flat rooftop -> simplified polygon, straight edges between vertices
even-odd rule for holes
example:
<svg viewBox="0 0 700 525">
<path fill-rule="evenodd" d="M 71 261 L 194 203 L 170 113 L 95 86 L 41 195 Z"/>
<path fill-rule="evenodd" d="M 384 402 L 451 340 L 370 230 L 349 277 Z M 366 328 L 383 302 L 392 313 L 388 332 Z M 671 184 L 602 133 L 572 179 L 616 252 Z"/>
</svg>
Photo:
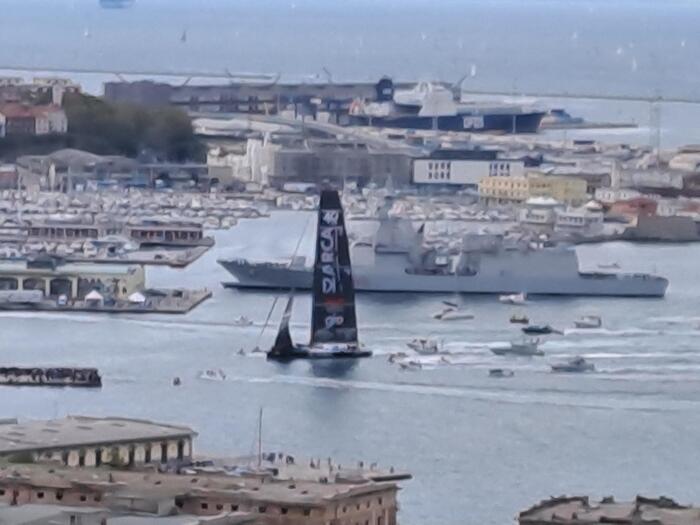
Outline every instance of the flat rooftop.
<svg viewBox="0 0 700 525">
<path fill-rule="evenodd" d="M 642 523 L 647 523 L 657 525 L 697 525 L 700 521 L 700 508 L 680 505 L 671 499 L 666 497 L 654 498 L 646 498 L 638 495 L 636 500 L 631 502 L 617 502 L 611 497 L 605 498 L 599 502 L 591 502 L 588 497 L 559 497 L 544 501 L 520 513 L 519 518 L 520 525 L 543 525 L 547 524 L 568 525 L 588 525 L 594 523 L 614 523 L 618 525 L 636 525 Z"/>
<path fill-rule="evenodd" d="M 88 486 L 100 490 L 106 497 L 131 499 L 138 498 L 157 500 L 184 495 L 195 497 L 235 496 L 238 500 L 253 503 L 286 504 L 292 506 L 323 506 L 335 499 L 374 494 L 397 489 L 396 484 L 391 482 L 327 483 L 304 481 L 281 481 L 251 477 L 233 476 L 199 473 L 192 475 L 94 468 L 75 469 L 36 464 L 0 466 L 0 485 L 9 486 L 16 483 L 37 488 L 53 487 L 66 489 L 72 486 Z"/>
<path fill-rule="evenodd" d="M 89 263 L 69 263 L 57 265 L 55 269 L 48 267 L 27 267 L 27 261 L 2 261 L 0 264 L 0 274 L 20 274 L 33 273 L 31 274 L 72 275 L 92 274 L 101 275 L 127 275 L 133 271 L 136 265 L 105 264 Z"/>
<path fill-rule="evenodd" d="M 82 416 L 69 416 L 62 419 L 31 421 L 14 424 L 0 424 L 0 455 L 30 450 L 41 450 L 133 441 L 146 441 L 173 438 L 196 436 L 196 432 L 190 428 L 186 427 L 135 419 L 117 418 L 94 418 Z"/>
</svg>

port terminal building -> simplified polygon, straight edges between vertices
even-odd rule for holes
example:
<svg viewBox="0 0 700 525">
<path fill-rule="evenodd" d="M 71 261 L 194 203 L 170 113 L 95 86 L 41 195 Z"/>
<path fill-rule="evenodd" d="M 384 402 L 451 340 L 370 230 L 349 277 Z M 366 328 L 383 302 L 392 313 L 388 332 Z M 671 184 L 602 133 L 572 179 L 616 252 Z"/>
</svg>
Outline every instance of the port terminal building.
<svg viewBox="0 0 700 525">
<path fill-rule="evenodd" d="M 0 291 L 42 291 L 45 298 L 65 296 L 68 301 L 85 299 L 92 291 L 98 291 L 102 296 L 117 299 L 128 299 L 133 293 L 142 291 L 145 287 L 145 273 L 142 266 L 134 265 L 84 263 L 73 263 L 61 264 L 52 258 L 25 261 L 3 261 L 0 265 Z"/>
<path fill-rule="evenodd" d="M 21 424 L 11 420 L 0 423 L 0 458 L 29 462 L 48 462 L 70 467 L 98 467 L 102 465 L 131 466 L 190 461 L 192 456 L 192 444 L 196 433 L 191 428 L 135 419 L 115 418 L 95 418 L 80 416 L 72 416 L 61 419 L 42 421 L 28 421 Z"/>
</svg>

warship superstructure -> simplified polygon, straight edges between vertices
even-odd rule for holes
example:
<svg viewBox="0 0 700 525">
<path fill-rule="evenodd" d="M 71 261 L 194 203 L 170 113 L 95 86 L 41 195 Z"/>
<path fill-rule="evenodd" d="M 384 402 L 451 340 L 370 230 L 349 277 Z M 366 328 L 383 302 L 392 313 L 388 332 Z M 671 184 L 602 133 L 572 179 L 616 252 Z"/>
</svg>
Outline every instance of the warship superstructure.
<svg viewBox="0 0 700 525">
<path fill-rule="evenodd" d="M 414 230 L 410 221 L 384 217 L 374 239 L 354 242 L 351 248 L 354 288 L 358 291 L 504 294 L 596 296 L 663 297 L 668 285 L 668 280 L 659 276 L 642 273 L 625 273 L 613 271 L 580 271 L 575 247 L 567 245 L 548 246 L 528 239 L 511 240 L 499 235 L 466 234 L 457 253 L 450 252 L 423 242 L 423 229 Z M 218 261 L 236 280 L 225 285 L 239 288 L 312 289 L 312 269 L 304 256 L 295 256 L 290 263 L 258 262 L 242 259 L 231 259 Z"/>
</svg>

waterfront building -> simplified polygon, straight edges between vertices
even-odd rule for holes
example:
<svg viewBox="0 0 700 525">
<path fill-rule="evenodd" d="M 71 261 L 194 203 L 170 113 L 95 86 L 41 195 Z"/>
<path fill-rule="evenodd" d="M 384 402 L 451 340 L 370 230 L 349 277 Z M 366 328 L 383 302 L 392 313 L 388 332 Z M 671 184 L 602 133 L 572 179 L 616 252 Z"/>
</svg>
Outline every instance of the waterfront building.
<svg viewBox="0 0 700 525">
<path fill-rule="evenodd" d="M 635 219 L 640 216 L 649 216 L 656 215 L 658 204 L 655 199 L 644 197 L 638 197 L 633 199 L 617 201 L 611 204 L 609 208 L 609 213 L 612 215 L 617 215 Z"/>
<path fill-rule="evenodd" d="M 630 188 L 611 188 L 597 188 L 594 195 L 595 199 L 603 204 L 608 205 L 618 201 L 624 201 L 634 199 L 640 197 L 642 195 L 638 190 Z"/>
<path fill-rule="evenodd" d="M 67 132 L 68 122 L 65 112 L 58 106 L 52 105 L 41 105 L 35 106 L 17 103 L 10 103 L 8 104 L 0 105 L 0 113 L 3 117 L 4 123 L 3 129 L 6 136 L 29 135 L 38 136 L 50 134 L 63 134 Z"/>
<path fill-rule="evenodd" d="M 289 182 L 320 183 L 327 180 L 339 183 L 352 182 L 361 187 L 373 182 L 379 185 L 384 185 L 390 180 L 397 185 L 406 185 L 410 184 L 411 157 L 405 153 L 390 149 L 381 149 L 371 148 L 362 142 L 317 141 L 306 147 L 289 146 L 278 149 L 274 152 L 274 160 L 269 178 L 271 185 L 280 187 Z"/>
<path fill-rule="evenodd" d="M 70 80 L 52 77 L 35 77 L 32 82 L 26 82 L 23 78 L 3 77 L 0 80 L 0 104 L 11 103 L 23 103 L 33 105 L 52 104 L 58 106 L 62 105 L 64 95 L 67 93 L 77 93 L 81 91 L 81 87 Z"/>
<path fill-rule="evenodd" d="M 556 214 L 557 208 L 562 207 L 561 203 L 554 199 L 546 197 L 534 197 L 527 200 L 524 207 L 520 211 L 518 219 L 521 223 L 529 226 L 544 229 L 549 229 L 553 228 L 556 218 Z"/>
<path fill-rule="evenodd" d="M 215 113 L 250 113 L 267 115 L 289 113 L 292 118 L 308 115 L 314 118 L 320 113 L 327 114 L 328 120 L 340 123 L 355 99 L 384 99 L 393 97 L 393 85 L 391 93 L 386 93 L 387 80 L 383 79 L 376 83 L 333 83 L 326 81 L 311 81 L 298 83 L 282 82 L 275 78 L 261 76 L 258 82 L 254 79 L 238 82 L 233 79 L 226 83 L 207 85 L 186 84 L 178 86 L 148 81 L 126 82 L 106 82 L 104 88 L 105 99 L 112 101 L 143 104 L 151 106 L 175 105 L 192 112 Z"/>
<path fill-rule="evenodd" d="M 614 523 L 618 525 L 633 525 L 642 524 L 669 525 L 694 524 L 698 522 L 699 508 L 680 505 L 673 500 L 665 497 L 655 498 L 646 498 L 639 495 L 633 502 L 618 502 L 612 497 L 603 498 L 600 502 L 591 502 L 588 497 L 575 496 L 571 497 L 562 496 L 543 501 L 520 513 L 518 517 L 519 525 L 588 525 L 598 523 Z"/>
<path fill-rule="evenodd" d="M 524 177 L 511 177 L 489 176 L 481 180 L 479 184 L 479 192 L 480 200 L 487 204 L 498 204 L 519 203 L 533 197 L 546 197 L 554 199 L 562 203 L 575 205 L 585 202 L 588 197 L 586 192 L 587 186 L 586 181 L 567 177 L 532 175 L 528 175 Z"/>
<path fill-rule="evenodd" d="M 45 421 L 9 422 L 0 423 L 0 458 L 7 458 L 21 462 L 46 462 L 59 464 L 69 467 L 92 467 L 110 464 L 116 466 L 133 466 L 177 462 L 181 463 L 190 462 L 192 455 L 192 442 L 197 433 L 187 427 L 134 419 L 118 418 L 95 418 L 80 416 L 70 416 L 65 418 Z M 56 503 L 55 498 L 47 498 L 46 503 Z M 2 485 L 2 474 L 0 474 L 0 485 Z M 3 495 L 0 491 L 0 501 Z"/>
<path fill-rule="evenodd" d="M 81 263 L 59 264 L 54 259 L 38 259 L 31 261 L 1 261 L 0 266 L 0 290 L 9 291 L 41 290 L 46 298 L 58 298 L 64 295 L 67 301 L 82 300 L 95 289 L 106 299 L 128 299 L 130 295 L 145 289 L 145 274 L 142 266 L 131 265 Z"/>
<path fill-rule="evenodd" d="M 332 478 L 315 481 L 279 480 L 268 474 L 245 476 L 218 473 L 174 474 L 110 469 L 106 467 L 70 469 L 40 465 L 13 465 L 0 468 L 0 502 L 12 505 L 63 505 L 80 508 L 115 508 L 130 512 L 138 511 L 149 514 L 178 516 L 185 515 L 215 518 L 230 515 L 254 517 L 253 523 L 271 525 L 397 525 L 397 498 L 398 486 L 393 482 L 385 482 L 338 480 Z"/>
<path fill-rule="evenodd" d="M 522 160 L 502 159 L 497 158 L 497 151 L 468 150 L 451 152 L 444 150 L 437 152 L 429 157 L 414 159 L 412 163 L 412 182 L 417 185 L 434 185 L 459 186 L 477 189 L 480 181 L 487 177 L 523 177 L 525 173 L 525 165 Z"/>
<path fill-rule="evenodd" d="M 0 523 L 16 525 L 189 525 L 239 525 L 260 523 L 257 516 L 244 513 L 226 513 L 213 517 L 197 516 L 182 514 L 175 516 L 164 514 L 153 513 L 138 509 L 131 510 L 108 504 L 104 507 L 93 506 L 87 507 L 60 505 L 30 504 L 22 505 L 6 505 L 0 506 Z"/>
<path fill-rule="evenodd" d="M 27 187 L 31 186 L 50 191 L 67 191 L 79 189 L 86 189 L 91 183 L 96 188 L 102 184 L 112 181 L 122 181 L 126 186 L 135 179 L 138 166 L 138 161 L 120 156 L 102 156 L 75 149 L 61 149 L 46 155 L 33 155 L 21 156 L 16 160 L 21 184 Z"/>
<path fill-rule="evenodd" d="M 592 234 L 599 233 L 603 230 L 604 214 L 602 209 L 594 203 L 590 203 L 586 205 L 578 208 L 568 208 L 555 211 L 555 222 L 554 227 L 555 231 L 562 232 L 585 234 Z"/>
</svg>

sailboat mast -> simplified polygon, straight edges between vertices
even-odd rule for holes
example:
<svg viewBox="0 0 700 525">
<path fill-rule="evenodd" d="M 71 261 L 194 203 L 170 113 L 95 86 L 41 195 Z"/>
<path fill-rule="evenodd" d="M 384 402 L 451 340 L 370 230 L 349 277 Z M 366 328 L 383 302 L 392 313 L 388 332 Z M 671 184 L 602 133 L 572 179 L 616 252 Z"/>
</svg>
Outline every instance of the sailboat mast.
<svg viewBox="0 0 700 525">
<path fill-rule="evenodd" d="M 258 432 L 258 444 L 257 465 L 259 469 L 261 467 L 262 459 L 262 427 L 263 411 L 262 406 L 259 411 Z"/>
</svg>

